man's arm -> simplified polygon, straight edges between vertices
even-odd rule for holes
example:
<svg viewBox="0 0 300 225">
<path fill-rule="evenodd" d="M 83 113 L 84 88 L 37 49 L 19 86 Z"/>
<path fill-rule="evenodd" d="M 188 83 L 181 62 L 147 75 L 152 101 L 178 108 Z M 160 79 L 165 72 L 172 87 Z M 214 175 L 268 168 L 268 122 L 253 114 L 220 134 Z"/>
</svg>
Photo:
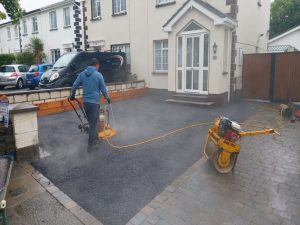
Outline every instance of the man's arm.
<svg viewBox="0 0 300 225">
<path fill-rule="evenodd" d="M 100 78 L 99 87 L 101 91 L 101 92 L 109 104 L 110 104 L 110 98 L 107 92 L 107 89 L 102 75 L 98 78 Z"/>
<path fill-rule="evenodd" d="M 73 84 L 71 91 L 70 100 L 71 98 L 71 100 L 75 98 L 76 90 L 80 87 L 78 86 L 82 85 L 81 75 L 77 75 L 79 76 L 77 78 Z"/>
</svg>

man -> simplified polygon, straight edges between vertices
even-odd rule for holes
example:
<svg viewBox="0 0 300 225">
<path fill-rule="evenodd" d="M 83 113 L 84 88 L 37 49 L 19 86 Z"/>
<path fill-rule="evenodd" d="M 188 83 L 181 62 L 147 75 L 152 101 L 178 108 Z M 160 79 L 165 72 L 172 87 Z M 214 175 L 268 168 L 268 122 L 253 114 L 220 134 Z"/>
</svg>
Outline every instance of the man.
<svg viewBox="0 0 300 225">
<path fill-rule="evenodd" d="M 89 65 L 82 73 L 81 72 L 75 81 L 73 85 L 69 99 L 74 101 L 75 97 L 76 90 L 81 86 L 83 87 L 83 104 L 85 112 L 86 112 L 89 125 L 89 137 L 88 144 L 89 150 L 96 145 L 98 138 L 98 125 L 100 109 L 100 100 L 101 96 L 100 91 L 106 99 L 109 105 L 111 100 L 108 94 L 102 74 L 98 71 L 100 66 L 99 62 L 96 58 L 92 58 Z"/>
</svg>

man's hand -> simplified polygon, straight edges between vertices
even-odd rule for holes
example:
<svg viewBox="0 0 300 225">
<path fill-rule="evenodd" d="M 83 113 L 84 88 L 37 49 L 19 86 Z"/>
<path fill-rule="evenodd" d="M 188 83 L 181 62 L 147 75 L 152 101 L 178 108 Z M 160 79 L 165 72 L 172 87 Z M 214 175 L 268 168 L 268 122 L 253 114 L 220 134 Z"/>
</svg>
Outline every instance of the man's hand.
<svg viewBox="0 0 300 225">
<path fill-rule="evenodd" d="M 75 99 L 75 95 L 73 94 L 71 94 L 68 99 L 71 101 L 74 101 Z"/>
<path fill-rule="evenodd" d="M 106 100 L 109 105 L 111 102 L 111 100 L 109 96 L 106 96 Z"/>
</svg>

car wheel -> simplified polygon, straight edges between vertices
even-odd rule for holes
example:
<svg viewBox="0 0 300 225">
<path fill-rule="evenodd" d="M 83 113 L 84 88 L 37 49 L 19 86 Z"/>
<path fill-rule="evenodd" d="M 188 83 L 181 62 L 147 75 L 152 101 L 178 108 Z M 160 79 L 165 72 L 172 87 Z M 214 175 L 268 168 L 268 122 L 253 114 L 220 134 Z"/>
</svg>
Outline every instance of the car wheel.
<svg viewBox="0 0 300 225">
<path fill-rule="evenodd" d="M 24 87 L 24 83 L 22 79 L 19 79 L 17 82 L 16 88 L 17 87 L 19 89 L 23 88 Z"/>
</svg>

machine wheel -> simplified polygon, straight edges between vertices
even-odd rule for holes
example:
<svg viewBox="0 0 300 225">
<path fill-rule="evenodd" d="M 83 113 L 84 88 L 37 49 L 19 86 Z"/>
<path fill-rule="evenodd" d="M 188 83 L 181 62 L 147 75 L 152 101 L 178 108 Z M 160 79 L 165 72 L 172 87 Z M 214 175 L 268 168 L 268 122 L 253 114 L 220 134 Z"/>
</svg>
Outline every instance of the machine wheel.
<svg viewBox="0 0 300 225">
<path fill-rule="evenodd" d="M 214 152 L 213 159 L 212 161 L 216 170 L 220 173 L 225 174 L 231 172 L 235 164 L 235 162 L 237 158 L 237 154 L 232 153 L 229 158 L 229 160 L 225 160 L 222 158 L 222 154 L 223 150 L 222 149 L 218 149 L 215 153 Z"/>
<path fill-rule="evenodd" d="M 20 78 L 17 82 L 16 88 L 17 87 L 19 89 L 23 88 L 24 84 L 23 80 L 21 79 Z"/>
</svg>

